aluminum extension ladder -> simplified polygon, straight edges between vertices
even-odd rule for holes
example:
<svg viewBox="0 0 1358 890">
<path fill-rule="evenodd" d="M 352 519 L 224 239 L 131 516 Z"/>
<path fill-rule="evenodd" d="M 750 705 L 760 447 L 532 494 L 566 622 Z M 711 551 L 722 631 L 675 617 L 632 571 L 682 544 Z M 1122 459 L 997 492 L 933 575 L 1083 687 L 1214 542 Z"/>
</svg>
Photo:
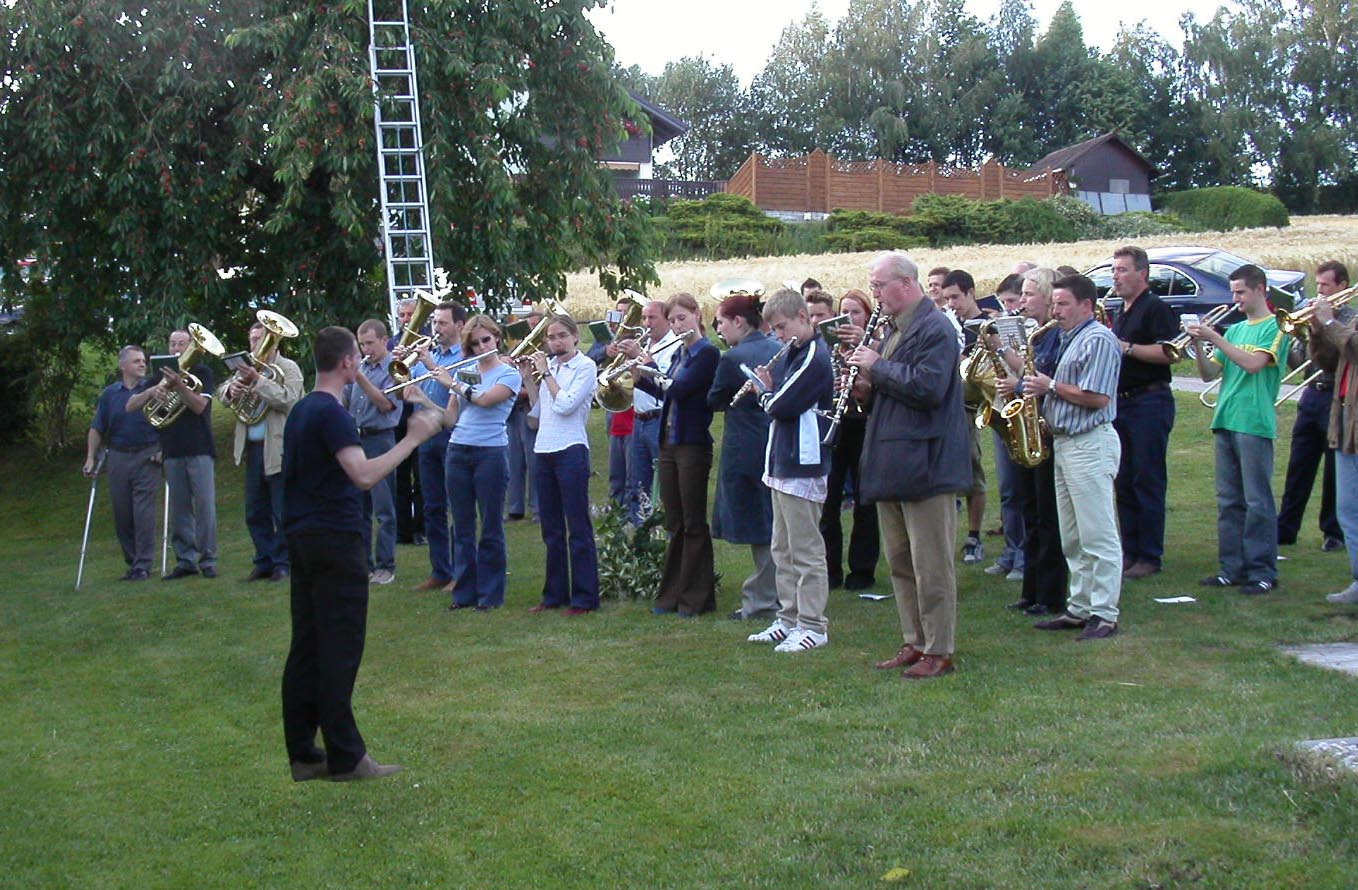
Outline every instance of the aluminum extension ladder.
<svg viewBox="0 0 1358 890">
<path fill-rule="evenodd" d="M 406 0 L 368 0 L 368 18 L 370 29 L 369 54 L 375 102 L 374 123 L 379 168 L 383 239 L 391 318 L 398 318 L 397 303 L 421 290 L 433 293 L 438 290 L 434 275 L 415 57 L 411 42 Z"/>
</svg>

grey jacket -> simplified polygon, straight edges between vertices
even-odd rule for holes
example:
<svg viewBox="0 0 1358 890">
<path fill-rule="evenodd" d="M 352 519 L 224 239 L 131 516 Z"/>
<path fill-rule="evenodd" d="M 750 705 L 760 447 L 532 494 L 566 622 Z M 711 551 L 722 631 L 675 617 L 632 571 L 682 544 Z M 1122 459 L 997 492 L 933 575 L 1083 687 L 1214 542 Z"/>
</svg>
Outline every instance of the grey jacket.
<svg viewBox="0 0 1358 890">
<path fill-rule="evenodd" d="M 905 326 L 890 355 L 885 355 L 871 367 L 872 407 L 859 468 L 860 500 L 865 503 L 924 500 L 945 493 L 967 492 L 971 486 L 971 434 L 963 404 L 956 328 L 926 295 L 911 314 L 897 320 Z"/>
</svg>

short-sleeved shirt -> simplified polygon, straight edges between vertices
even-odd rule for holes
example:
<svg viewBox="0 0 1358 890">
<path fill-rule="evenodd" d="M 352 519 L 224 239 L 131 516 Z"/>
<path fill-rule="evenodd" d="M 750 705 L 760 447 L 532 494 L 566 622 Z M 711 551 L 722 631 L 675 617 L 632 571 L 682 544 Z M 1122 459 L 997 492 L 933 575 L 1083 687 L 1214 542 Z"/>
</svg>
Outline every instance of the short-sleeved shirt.
<svg viewBox="0 0 1358 890">
<path fill-rule="evenodd" d="M 91 423 L 91 428 L 99 432 L 106 447 L 116 451 L 135 451 L 157 445 L 159 441 L 159 433 L 146 419 L 142 411 L 127 412 L 126 407 L 131 397 L 148 389 L 154 384 L 150 378 L 144 378 L 131 388 L 127 388 L 120 380 L 105 388 L 97 402 L 95 415 Z"/>
<path fill-rule="evenodd" d="M 1075 436 L 1088 432 L 1115 419 L 1117 395 L 1120 348 L 1115 333 L 1091 318 L 1074 330 L 1060 332 L 1061 350 L 1053 382 L 1071 384 L 1086 392 L 1099 393 L 1109 397 L 1109 403 L 1101 408 L 1090 408 L 1074 404 L 1050 392 L 1044 397 L 1042 413 L 1054 435 Z"/>
<path fill-rule="evenodd" d="M 456 344 L 445 349 L 436 343 L 429 349 L 437 365 L 447 367 L 452 365 L 461 360 L 463 356 L 461 346 Z M 446 407 L 450 396 L 450 390 L 436 380 L 430 378 L 419 385 L 423 392 L 440 408 Z M 424 375 L 428 370 L 422 362 L 417 362 L 410 368 L 413 378 Z"/>
<path fill-rule="evenodd" d="M 1271 314 L 1258 319 L 1242 321 L 1227 328 L 1224 336 L 1228 342 L 1248 352 L 1263 351 L 1273 356 L 1273 361 L 1256 373 L 1248 373 L 1228 359 L 1223 359 L 1219 352 L 1213 354 L 1212 360 L 1222 365 L 1222 384 L 1211 426 L 1213 430 L 1227 430 L 1271 439 L 1276 438 L 1277 420 L 1274 402 L 1279 391 L 1283 365 L 1287 361 L 1288 339 L 1278 328 L 1276 320 Z"/>
<path fill-rule="evenodd" d="M 359 437 L 351 416 L 334 396 L 322 391 L 313 391 L 298 401 L 288 416 L 284 432 L 282 476 L 284 488 L 283 506 L 284 532 L 288 534 L 311 531 L 362 532 L 364 526 L 362 492 L 350 479 L 336 458 L 338 452 L 348 446 L 361 447 Z"/>
<path fill-rule="evenodd" d="M 378 430 L 395 429 L 401 417 L 401 400 L 396 392 L 387 396 L 396 406 L 387 412 L 379 411 L 358 382 L 345 386 L 345 397 L 355 424 L 360 430 Z M 365 359 L 360 365 L 359 372 L 365 376 L 379 392 L 395 385 L 389 369 L 393 358 L 389 353 L 378 363 L 374 364 Z"/>
<path fill-rule="evenodd" d="M 163 456 L 167 459 L 192 457 L 206 455 L 215 458 L 216 454 L 211 424 L 212 403 L 216 379 L 207 365 L 199 364 L 190 369 L 189 373 L 196 377 L 201 385 L 200 394 L 206 398 L 208 403 L 200 415 L 187 408 L 175 422 L 160 430 L 160 442 Z"/>
<path fill-rule="evenodd" d="M 1174 311 L 1157 296 L 1147 290 L 1135 299 L 1130 308 L 1123 311 L 1112 325 L 1117 339 L 1133 344 L 1153 344 L 1172 339 L 1180 333 L 1180 323 Z M 1171 379 L 1170 365 L 1147 362 L 1125 354 L 1121 361 L 1118 390 L 1125 393 L 1156 383 L 1169 383 Z"/>
<path fill-rule="evenodd" d="M 484 393 L 496 385 L 503 385 L 516 395 L 489 407 L 480 406 L 459 395 L 459 410 L 458 419 L 450 438 L 450 445 L 495 446 L 507 446 L 508 442 L 506 424 L 521 384 L 521 374 L 510 364 L 501 364 L 487 372 L 481 372 L 481 382 L 474 387 L 475 392 Z"/>
</svg>

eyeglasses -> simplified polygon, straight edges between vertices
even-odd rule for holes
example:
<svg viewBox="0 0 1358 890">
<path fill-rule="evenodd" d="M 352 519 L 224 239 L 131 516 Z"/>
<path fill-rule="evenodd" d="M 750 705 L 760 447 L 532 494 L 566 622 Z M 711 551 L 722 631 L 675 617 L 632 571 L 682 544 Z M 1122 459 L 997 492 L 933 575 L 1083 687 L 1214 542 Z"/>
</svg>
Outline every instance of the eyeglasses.
<svg viewBox="0 0 1358 890">
<path fill-rule="evenodd" d="M 869 286 L 872 291 L 880 291 L 896 279 L 892 279 L 885 282 L 875 281 L 870 281 Z"/>
<path fill-rule="evenodd" d="M 472 340 L 473 345 L 482 345 L 494 343 L 497 339 L 492 335 Z"/>
</svg>

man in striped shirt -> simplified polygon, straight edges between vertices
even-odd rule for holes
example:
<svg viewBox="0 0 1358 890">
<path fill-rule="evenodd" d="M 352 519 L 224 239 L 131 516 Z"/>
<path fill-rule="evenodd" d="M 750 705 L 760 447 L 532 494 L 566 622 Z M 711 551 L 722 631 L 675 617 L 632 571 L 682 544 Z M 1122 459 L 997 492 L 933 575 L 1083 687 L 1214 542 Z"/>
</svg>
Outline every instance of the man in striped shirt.
<svg viewBox="0 0 1358 890">
<path fill-rule="evenodd" d="M 1116 396 L 1121 359 L 1117 336 L 1094 319 L 1097 294 L 1093 283 L 1083 275 L 1069 275 L 1054 282 L 1052 314 L 1060 326 L 1060 356 L 1053 377 L 1040 374 L 1024 378 L 1024 393 L 1044 395 L 1042 413 L 1053 435 L 1054 474 L 1061 539 L 1071 578 L 1067 610 L 1053 619 L 1035 624 L 1041 630 L 1083 629 L 1080 640 L 1102 639 L 1115 634 L 1118 626 L 1122 555 L 1113 485 L 1120 462 L 1120 442 L 1111 424 L 1116 416 Z"/>
</svg>

